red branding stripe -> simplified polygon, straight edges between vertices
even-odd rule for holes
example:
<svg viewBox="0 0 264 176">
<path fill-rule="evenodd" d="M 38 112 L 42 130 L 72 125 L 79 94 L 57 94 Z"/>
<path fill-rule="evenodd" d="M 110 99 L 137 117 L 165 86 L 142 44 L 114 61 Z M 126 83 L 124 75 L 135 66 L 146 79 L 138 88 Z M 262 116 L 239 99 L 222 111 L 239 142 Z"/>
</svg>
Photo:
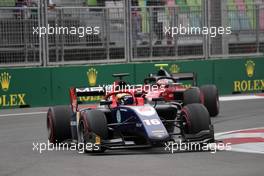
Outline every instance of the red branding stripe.
<svg viewBox="0 0 264 176">
<path fill-rule="evenodd" d="M 256 96 L 264 96 L 264 93 L 260 94 L 256 94 Z"/>
<path fill-rule="evenodd" d="M 251 138 L 247 137 L 249 138 L 245 138 L 241 137 L 243 138 L 231 138 L 223 139 L 222 141 L 225 143 L 231 143 L 233 145 L 237 144 L 252 143 L 257 143 L 264 142 L 264 138 L 259 137 L 253 138 Z"/>
<path fill-rule="evenodd" d="M 89 108 L 94 109 L 98 107 L 98 105 L 90 104 L 88 105 L 80 105 L 80 108 Z"/>
</svg>

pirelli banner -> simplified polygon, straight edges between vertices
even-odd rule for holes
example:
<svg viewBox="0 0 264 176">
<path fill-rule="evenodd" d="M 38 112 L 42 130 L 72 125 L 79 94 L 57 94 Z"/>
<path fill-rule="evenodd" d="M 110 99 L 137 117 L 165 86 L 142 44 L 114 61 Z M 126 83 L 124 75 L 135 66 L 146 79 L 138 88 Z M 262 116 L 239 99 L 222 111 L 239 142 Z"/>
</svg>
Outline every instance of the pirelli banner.
<svg viewBox="0 0 264 176">
<path fill-rule="evenodd" d="M 264 58 L 251 58 L 249 57 L 245 59 L 225 59 L 212 61 L 214 62 L 214 78 L 213 83 L 216 84 L 221 94 L 244 93 L 250 93 L 263 92 L 264 90 Z"/>
</svg>

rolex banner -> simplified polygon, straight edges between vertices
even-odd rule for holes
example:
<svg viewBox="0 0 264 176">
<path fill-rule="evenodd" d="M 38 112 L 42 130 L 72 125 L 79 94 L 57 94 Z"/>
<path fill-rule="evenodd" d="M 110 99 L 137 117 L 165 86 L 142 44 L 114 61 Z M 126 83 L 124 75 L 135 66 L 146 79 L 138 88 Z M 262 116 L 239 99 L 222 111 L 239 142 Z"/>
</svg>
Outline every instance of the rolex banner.
<svg viewBox="0 0 264 176">
<path fill-rule="evenodd" d="M 128 73 L 131 75 L 123 79 L 132 84 L 143 84 L 143 80 L 151 73 L 155 74 L 159 68 L 154 65 L 158 63 L 139 63 L 135 64 L 125 64 L 82 66 L 47 68 L 20 68 L 10 69 L 6 68 L 0 69 L 0 108 L 29 107 L 49 106 L 52 105 L 69 104 L 69 87 L 84 87 L 103 86 L 112 84 L 115 79 L 111 74 L 118 73 Z M 215 84 L 218 88 L 220 94 L 247 93 L 264 92 L 264 58 L 249 58 L 243 59 L 228 59 L 193 61 L 165 62 L 157 62 L 162 64 L 164 68 L 172 74 L 179 73 L 194 72 L 197 76 L 197 80 L 198 86 L 209 84 Z M 99 101 L 102 97 L 98 96 L 92 96 L 88 97 L 80 97 L 80 101 L 90 102 L 90 103 Z M 181 82 L 187 87 L 192 86 L 192 82 Z"/>
<path fill-rule="evenodd" d="M 49 69 L 33 68 L 24 68 L 22 69 L 0 69 L 0 108 L 26 107 L 31 106 L 43 106 L 51 104 L 51 77 Z"/>
<path fill-rule="evenodd" d="M 130 74 L 130 76 L 125 78 L 129 83 L 134 84 L 134 64 L 118 64 L 116 65 L 92 66 L 67 67 L 53 68 L 51 70 L 52 78 L 53 104 L 62 104 L 69 103 L 69 87 L 85 87 L 102 86 L 107 85 L 113 83 L 115 79 L 111 74 L 118 73 L 123 73 L 125 72 Z M 97 102 L 102 98 L 98 96 L 90 96 L 88 97 L 82 97 L 79 101 L 92 102 Z"/>
<path fill-rule="evenodd" d="M 262 58 L 256 59 L 248 57 L 250 58 L 242 59 L 235 59 L 229 60 L 231 59 L 218 60 L 214 61 L 214 82 L 217 86 L 220 91 L 221 94 L 242 93 L 264 92 L 264 58 Z"/>
</svg>

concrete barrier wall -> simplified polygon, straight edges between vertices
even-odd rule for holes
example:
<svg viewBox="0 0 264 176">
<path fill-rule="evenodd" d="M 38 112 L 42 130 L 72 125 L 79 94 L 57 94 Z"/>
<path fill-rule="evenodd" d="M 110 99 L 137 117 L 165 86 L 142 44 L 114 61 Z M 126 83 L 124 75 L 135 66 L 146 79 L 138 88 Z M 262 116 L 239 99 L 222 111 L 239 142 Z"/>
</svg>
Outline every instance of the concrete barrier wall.
<svg viewBox="0 0 264 176">
<path fill-rule="evenodd" d="M 28 106 L 32 107 L 56 105 L 69 103 L 69 96 L 68 89 L 71 87 L 78 87 L 97 86 L 106 84 L 110 84 L 115 80 L 112 76 L 113 73 L 130 73 L 131 75 L 125 79 L 131 84 L 142 83 L 145 77 L 150 73 L 154 73 L 159 69 L 154 66 L 157 63 L 135 63 L 131 64 L 102 65 L 88 66 L 61 67 L 47 68 L 24 68 L 0 69 L 0 108 L 26 107 Z M 172 73 L 183 72 L 195 72 L 197 75 L 197 79 L 198 85 L 211 84 L 216 84 L 221 95 L 222 94 L 260 92 L 264 90 L 264 58 L 246 58 L 244 59 L 222 59 L 216 60 L 165 62 L 161 62 L 168 64 L 167 70 Z M 93 97 L 88 101 L 92 101 L 98 99 L 98 97 Z"/>
</svg>

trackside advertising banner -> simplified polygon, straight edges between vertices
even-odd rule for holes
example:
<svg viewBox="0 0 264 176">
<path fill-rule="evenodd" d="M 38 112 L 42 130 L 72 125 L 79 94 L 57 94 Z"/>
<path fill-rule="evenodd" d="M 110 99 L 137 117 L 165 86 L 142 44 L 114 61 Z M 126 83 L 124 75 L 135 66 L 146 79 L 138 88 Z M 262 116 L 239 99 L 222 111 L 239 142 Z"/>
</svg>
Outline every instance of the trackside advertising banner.
<svg viewBox="0 0 264 176">
<path fill-rule="evenodd" d="M 221 94 L 242 93 L 247 93 L 260 92 L 264 91 L 264 58 L 255 59 L 253 58 L 247 58 L 245 59 L 236 59 L 228 60 L 230 59 L 220 60 L 215 60 L 214 63 L 214 81 L 213 81 L 217 86 L 219 89 Z"/>
<path fill-rule="evenodd" d="M 131 75 L 124 78 L 127 82 L 133 84 L 134 82 L 134 64 L 118 64 L 116 65 L 108 65 L 92 66 L 70 67 L 51 68 L 52 80 L 51 79 L 52 84 L 53 96 L 53 104 L 64 104 L 69 103 L 69 87 L 86 87 L 101 86 L 113 83 L 115 79 L 111 74 L 118 73 L 128 73 Z M 92 102 L 97 101 L 102 98 L 98 96 L 91 96 L 89 97 L 81 97 L 80 101 Z"/>
<path fill-rule="evenodd" d="M 131 75 L 123 79 L 132 84 L 143 84 L 144 78 L 148 77 L 151 72 L 155 74 L 160 67 L 155 66 L 155 64 L 167 64 L 163 68 L 173 74 L 180 73 L 194 72 L 197 76 L 197 80 L 198 86 L 209 84 L 216 84 L 220 94 L 245 93 L 261 92 L 264 91 L 264 58 L 247 58 L 243 59 L 226 59 L 199 61 L 188 61 L 168 62 L 146 63 L 125 64 L 107 65 L 95 65 L 68 67 L 44 68 L 26 68 L 4 69 L 0 69 L 0 108 L 29 107 L 48 106 L 52 105 L 69 104 L 69 87 L 84 87 L 101 86 L 113 83 L 114 79 L 111 74 L 118 73 L 128 73 Z M 93 102 L 100 100 L 102 98 L 98 96 L 80 97 L 80 101 Z M 193 82 L 187 81 L 183 82 L 186 87 L 190 87 Z"/>
<path fill-rule="evenodd" d="M 51 78 L 49 69 L 33 68 L 24 68 L 22 69 L 0 69 L 0 108 L 28 107 L 29 106 L 45 106 L 51 104 Z"/>
</svg>

